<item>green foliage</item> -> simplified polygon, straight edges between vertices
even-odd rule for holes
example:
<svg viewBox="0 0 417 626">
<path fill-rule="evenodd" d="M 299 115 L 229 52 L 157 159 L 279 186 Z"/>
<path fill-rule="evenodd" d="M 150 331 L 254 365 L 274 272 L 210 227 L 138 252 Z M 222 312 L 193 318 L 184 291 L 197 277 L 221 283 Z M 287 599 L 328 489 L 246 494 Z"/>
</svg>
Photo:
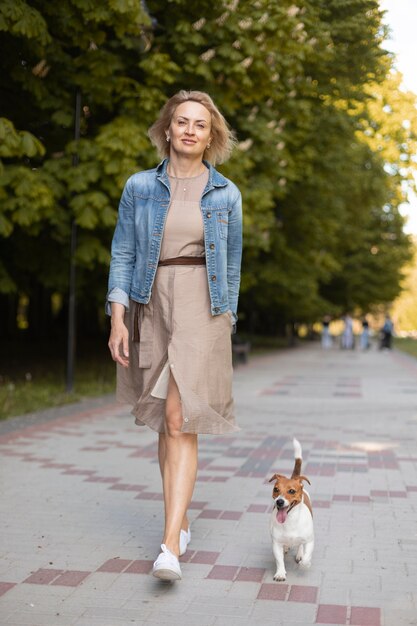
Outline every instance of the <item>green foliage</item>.
<svg viewBox="0 0 417 626">
<path fill-rule="evenodd" d="M 417 358 L 417 342 L 415 338 L 408 337 L 402 338 L 394 337 L 394 347 L 399 350 Z"/>
<path fill-rule="evenodd" d="M 118 201 L 125 179 L 136 170 L 154 166 L 158 159 L 147 138 L 147 129 L 168 97 L 180 88 L 208 90 L 236 132 L 240 144 L 222 171 L 239 185 L 243 193 L 245 213 L 245 242 L 241 305 L 242 317 L 273 329 L 289 320 L 310 321 L 324 314 L 389 302 L 399 293 L 402 267 L 410 255 L 410 242 L 402 232 L 403 220 L 398 210 L 407 188 L 414 186 L 416 136 L 415 97 L 400 90 L 400 77 L 390 70 L 391 58 L 382 48 L 385 33 L 377 0 L 280 0 L 229 0 L 200 2 L 148 0 L 149 15 L 139 0 L 115 0 L 99 4 L 83 0 L 64 0 L 57 4 L 5 0 L 0 6 L 0 51 L 3 67 L 0 84 L 3 105 L 0 122 L 0 235 L 5 243 L 0 265 L 0 292 L 22 291 L 34 283 L 65 294 L 71 222 L 78 224 L 78 292 L 101 305 L 104 292 L 110 241 L 116 218 Z M 75 93 L 82 94 L 81 140 L 73 142 Z M 72 167 L 74 153 L 78 154 L 78 166 Z"/>
<path fill-rule="evenodd" d="M 413 243 L 413 248 L 414 256 L 411 262 L 406 265 L 404 272 L 404 278 L 402 283 L 403 291 L 395 302 L 392 310 L 396 331 L 417 331 L 417 242 L 414 238 Z M 413 345 L 416 344 L 415 339 Z"/>
<path fill-rule="evenodd" d="M 0 157 L 35 157 L 39 155 L 42 156 L 45 154 L 45 149 L 42 143 L 34 136 L 30 133 L 25 131 L 18 132 L 11 121 L 4 118 L 0 118 Z"/>
<path fill-rule="evenodd" d="M 104 351 L 97 354 L 97 346 L 88 346 L 91 352 L 79 355 L 75 376 L 75 389 L 71 394 L 66 393 L 63 382 L 65 375 L 62 355 L 57 352 L 56 347 L 50 344 L 39 346 L 29 354 L 19 346 L 6 344 L 5 354 L 12 352 L 18 364 L 15 368 L 11 368 L 9 360 L 0 360 L 0 420 L 16 415 L 21 415 L 47 408 L 84 400 L 89 397 L 100 396 L 114 391 L 115 379 L 115 365 Z M 38 359 L 40 350 L 42 354 L 42 359 Z M 49 354 L 53 350 L 53 355 Z"/>
<path fill-rule="evenodd" d="M 0 6 L 0 30 L 11 34 L 12 36 L 38 40 L 40 43 L 45 44 L 50 42 L 50 37 L 47 30 L 47 25 L 41 13 L 35 8 L 22 0 L 3 0 Z"/>
</svg>

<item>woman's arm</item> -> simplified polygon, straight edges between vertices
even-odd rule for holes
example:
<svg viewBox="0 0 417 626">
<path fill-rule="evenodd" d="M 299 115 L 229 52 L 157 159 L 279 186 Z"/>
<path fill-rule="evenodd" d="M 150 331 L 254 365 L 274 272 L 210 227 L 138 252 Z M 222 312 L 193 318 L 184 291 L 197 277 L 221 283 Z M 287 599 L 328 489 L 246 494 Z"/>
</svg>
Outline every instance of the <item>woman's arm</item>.
<svg viewBox="0 0 417 626">
<path fill-rule="evenodd" d="M 135 233 L 134 204 L 131 186 L 132 182 L 130 178 L 126 184 L 120 201 L 117 224 L 113 238 L 112 244 L 108 291 L 106 301 L 106 313 L 111 315 L 111 331 L 108 345 L 113 359 L 125 368 L 129 366 L 129 356 L 128 341 L 129 337 L 128 330 L 124 322 L 124 315 L 129 306 L 129 294 L 136 256 L 135 245 Z"/>
<path fill-rule="evenodd" d="M 232 206 L 229 216 L 227 250 L 227 272 L 228 292 L 229 306 L 233 314 L 235 325 L 237 321 L 237 310 L 240 282 L 242 247 L 242 202 L 241 193 L 237 190 L 237 196 Z"/>
<path fill-rule="evenodd" d="M 124 322 L 125 306 L 119 303 L 113 302 L 111 305 L 111 331 L 108 344 L 113 359 L 124 367 L 128 367 L 129 363 L 129 350 L 128 343 L 129 335 L 128 330 Z"/>
<path fill-rule="evenodd" d="M 115 302 L 124 305 L 125 309 L 129 309 L 129 298 L 131 282 L 135 264 L 136 257 L 135 240 L 135 211 L 132 190 L 132 177 L 128 179 L 124 188 L 119 205 L 118 217 L 111 248 L 111 259 L 108 286 L 108 292 L 106 298 L 106 313 L 111 316 L 112 312 L 111 302 Z"/>
</svg>

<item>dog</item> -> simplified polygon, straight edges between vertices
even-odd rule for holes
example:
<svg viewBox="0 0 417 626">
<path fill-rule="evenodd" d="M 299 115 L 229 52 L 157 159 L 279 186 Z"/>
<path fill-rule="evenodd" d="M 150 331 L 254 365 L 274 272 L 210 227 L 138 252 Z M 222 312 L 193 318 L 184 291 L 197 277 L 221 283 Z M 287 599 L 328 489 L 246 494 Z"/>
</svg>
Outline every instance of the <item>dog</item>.
<svg viewBox="0 0 417 626">
<path fill-rule="evenodd" d="M 292 547 L 297 546 L 295 561 L 305 568 L 310 568 L 314 545 L 314 539 L 313 518 L 310 497 L 303 487 L 303 481 L 311 484 L 307 477 L 301 475 L 302 457 L 302 449 L 298 440 L 294 438 L 293 442 L 295 462 L 293 471 L 290 479 L 278 474 L 274 474 L 269 482 L 275 481 L 272 494 L 274 505 L 270 521 L 270 529 L 273 547 L 273 552 L 276 562 L 276 572 L 274 576 L 274 581 L 286 581 L 284 554 Z"/>
</svg>

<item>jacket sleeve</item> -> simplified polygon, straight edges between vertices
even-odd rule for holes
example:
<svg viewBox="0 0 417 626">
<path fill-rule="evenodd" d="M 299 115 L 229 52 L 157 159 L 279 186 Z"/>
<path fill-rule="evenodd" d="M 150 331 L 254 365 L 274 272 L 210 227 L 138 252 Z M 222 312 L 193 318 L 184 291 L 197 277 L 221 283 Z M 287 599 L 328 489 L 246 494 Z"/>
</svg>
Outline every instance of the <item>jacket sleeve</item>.
<svg viewBox="0 0 417 626">
<path fill-rule="evenodd" d="M 228 294 L 229 305 L 233 315 L 234 321 L 234 330 L 238 318 L 237 314 L 237 310 L 240 282 L 241 269 L 242 247 L 242 199 L 240 191 L 238 191 L 229 214 L 227 249 L 227 272 Z"/>
<path fill-rule="evenodd" d="M 118 216 L 117 222 L 111 246 L 111 259 L 107 293 L 105 306 L 106 314 L 111 315 L 111 302 L 117 302 L 123 304 L 128 310 L 129 306 L 129 297 L 132 277 L 134 269 L 136 256 L 135 243 L 135 213 L 132 189 L 132 176 L 127 182 L 124 188 L 119 205 Z"/>
</svg>

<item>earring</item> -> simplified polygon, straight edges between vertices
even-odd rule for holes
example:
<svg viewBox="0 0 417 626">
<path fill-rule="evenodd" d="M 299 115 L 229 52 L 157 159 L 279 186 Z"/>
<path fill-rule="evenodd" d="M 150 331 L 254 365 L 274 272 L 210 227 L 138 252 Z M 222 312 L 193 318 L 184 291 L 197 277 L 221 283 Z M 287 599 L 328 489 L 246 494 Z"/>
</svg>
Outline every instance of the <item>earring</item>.
<svg viewBox="0 0 417 626">
<path fill-rule="evenodd" d="M 166 141 L 169 142 L 170 140 L 170 138 L 168 134 L 166 136 Z"/>
<path fill-rule="evenodd" d="M 208 149 L 210 149 L 211 143 L 208 143 L 206 147 Z"/>
</svg>

